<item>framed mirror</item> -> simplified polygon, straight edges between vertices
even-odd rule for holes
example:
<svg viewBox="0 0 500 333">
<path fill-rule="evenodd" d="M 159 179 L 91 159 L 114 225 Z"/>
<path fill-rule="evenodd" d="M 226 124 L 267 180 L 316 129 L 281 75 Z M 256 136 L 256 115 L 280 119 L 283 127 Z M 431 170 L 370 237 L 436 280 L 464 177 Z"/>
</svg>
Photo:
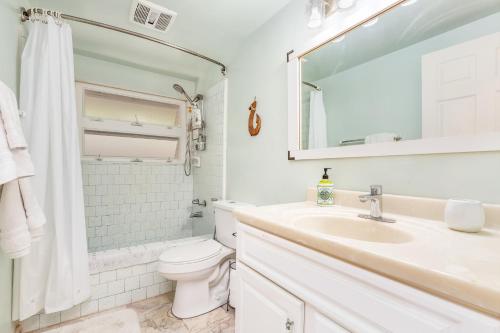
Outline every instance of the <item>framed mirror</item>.
<svg viewBox="0 0 500 333">
<path fill-rule="evenodd" d="M 324 41 L 301 51 L 290 53 L 288 61 L 289 119 L 289 159 L 310 159 L 444 153 L 500 150 L 500 0 L 457 1 L 453 0 L 407 0 L 394 2 L 372 15 L 368 15 L 355 25 L 339 29 Z"/>
</svg>

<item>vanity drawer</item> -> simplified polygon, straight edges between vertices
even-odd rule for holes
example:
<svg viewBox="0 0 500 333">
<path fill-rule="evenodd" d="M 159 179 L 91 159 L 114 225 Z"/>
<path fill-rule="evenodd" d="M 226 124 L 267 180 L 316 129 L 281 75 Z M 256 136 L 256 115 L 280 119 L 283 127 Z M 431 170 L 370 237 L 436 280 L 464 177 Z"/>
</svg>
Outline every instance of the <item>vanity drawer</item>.
<svg viewBox="0 0 500 333">
<path fill-rule="evenodd" d="M 419 332 L 500 332 L 500 321 L 472 310 L 355 266 L 246 225 L 239 223 L 238 228 L 238 237 L 237 254 L 238 260 L 263 275 L 289 292 L 315 308 L 346 330 L 352 332 Z"/>
</svg>

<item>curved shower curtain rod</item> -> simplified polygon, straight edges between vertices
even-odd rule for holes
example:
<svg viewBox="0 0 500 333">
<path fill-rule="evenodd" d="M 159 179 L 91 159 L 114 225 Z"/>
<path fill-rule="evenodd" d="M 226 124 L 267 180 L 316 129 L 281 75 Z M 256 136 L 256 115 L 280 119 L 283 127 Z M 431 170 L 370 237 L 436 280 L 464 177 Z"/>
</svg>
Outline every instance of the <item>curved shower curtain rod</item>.
<svg viewBox="0 0 500 333">
<path fill-rule="evenodd" d="M 140 33 L 111 25 L 71 15 L 60 13 L 56 11 L 45 10 L 40 8 L 25 9 L 24 7 L 21 7 L 21 21 L 24 22 L 28 20 L 33 13 L 42 14 L 46 14 L 59 17 L 68 20 L 74 21 L 99 27 L 106 29 L 123 33 L 154 42 L 192 55 L 198 57 L 215 64 L 221 67 L 221 71 L 222 75 L 226 76 L 226 67 L 223 63 L 201 54 L 186 48 Z"/>
</svg>

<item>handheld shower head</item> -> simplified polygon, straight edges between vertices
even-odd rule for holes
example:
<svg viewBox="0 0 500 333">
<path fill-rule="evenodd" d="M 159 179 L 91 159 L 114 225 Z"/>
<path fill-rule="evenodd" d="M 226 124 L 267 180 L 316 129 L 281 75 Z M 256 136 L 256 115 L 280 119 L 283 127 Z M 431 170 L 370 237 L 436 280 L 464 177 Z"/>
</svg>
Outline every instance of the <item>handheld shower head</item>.
<svg viewBox="0 0 500 333">
<path fill-rule="evenodd" d="M 178 84 L 174 84 L 173 87 L 178 93 L 179 91 L 179 93 L 184 95 L 185 93 L 184 89 L 183 88 L 183 87 Z"/>
<path fill-rule="evenodd" d="M 187 94 L 183 88 L 183 87 L 178 84 L 174 84 L 173 86 L 174 90 L 175 90 L 186 98 L 192 106 L 195 103 Z"/>
</svg>

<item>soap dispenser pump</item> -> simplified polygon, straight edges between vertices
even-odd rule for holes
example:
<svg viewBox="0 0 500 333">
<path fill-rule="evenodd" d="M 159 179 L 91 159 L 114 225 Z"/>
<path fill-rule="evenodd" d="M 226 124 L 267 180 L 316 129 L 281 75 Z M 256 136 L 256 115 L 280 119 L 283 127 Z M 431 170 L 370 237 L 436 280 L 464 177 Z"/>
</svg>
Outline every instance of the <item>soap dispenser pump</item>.
<svg viewBox="0 0 500 333">
<path fill-rule="evenodd" d="M 317 186 L 317 204 L 320 206 L 330 206 L 334 205 L 334 189 L 333 182 L 329 179 L 328 172 L 331 168 L 324 168 L 324 173 L 321 180 Z"/>
</svg>

